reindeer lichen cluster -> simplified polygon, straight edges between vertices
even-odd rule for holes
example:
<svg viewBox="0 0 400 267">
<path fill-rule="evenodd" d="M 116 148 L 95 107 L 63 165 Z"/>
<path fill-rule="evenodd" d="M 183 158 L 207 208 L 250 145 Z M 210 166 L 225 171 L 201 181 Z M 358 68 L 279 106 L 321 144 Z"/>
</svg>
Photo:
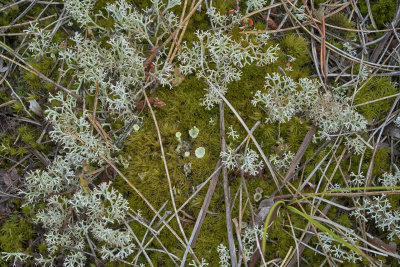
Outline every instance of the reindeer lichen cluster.
<svg viewBox="0 0 400 267">
<path fill-rule="evenodd" d="M 264 166 L 263 162 L 259 160 L 259 155 L 254 150 L 250 149 L 244 154 L 235 153 L 230 147 L 227 152 L 221 152 L 220 155 L 222 159 L 223 164 L 229 169 L 233 170 L 235 169 L 242 170 L 246 173 L 248 173 L 254 176 L 258 174 L 263 167 Z"/>
<path fill-rule="evenodd" d="M 197 31 L 196 33 L 198 40 L 190 44 L 185 42 L 182 46 L 182 52 L 179 56 L 181 63 L 180 68 L 183 74 L 187 75 L 195 72 L 198 79 L 205 80 L 209 87 L 205 89 L 207 92 L 201 104 L 210 109 L 220 102 L 220 94 L 225 95 L 228 89 L 227 85 L 231 82 L 241 80 L 241 70 L 244 66 L 249 65 L 254 62 L 259 66 L 263 66 L 274 62 L 278 59 L 277 54 L 279 47 L 276 45 L 267 45 L 269 37 L 267 34 L 263 34 L 257 35 L 257 38 L 251 38 L 246 35 L 242 41 L 236 41 L 222 29 L 217 29 L 214 31 Z M 215 24 L 219 23 L 214 17 L 210 17 Z"/>
<path fill-rule="evenodd" d="M 394 236 L 400 237 L 400 212 L 397 210 L 393 210 L 392 205 L 389 200 L 384 194 L 380 196 L 375 196 L 371 198 L 357 199 L 357 208 L 350 214 L 353 216 L 365 222 L 372 221 L 382 231 L 388 232 L 387 239 L 394 240 Z M 381 178 L 377 179 L 378 183 L 385 187 L 390 188 L 397 187 L 400 183 L 400 172 L 396 171 L 395 174 L 388 173 L 384 173 Z M 358 186 L 363 186 L 365 183 L 365 177 L 361 174 L 355 175 L 357 174 L 352 173 L 352 183 Z"/>
<path fill-rule="evenodd" d="M 333 260 L 343 263 L 343 261 L 349 263 L 356 263 L 362 261 L 362 257 L 357 253 L 351 250 L 349 252 L 344 246 L 340 244 L 336 244 L 335 240 L 328 235 L 323 233 L 320 236 L 323 248 L 325 249 L 326 253 L 331 256 Z M 356 242 L 356 239 L 351 236 L 352 235 L 346 232 L 346 237 L 354 243 Z"/>
<path fill-rule="evenodd" d="M 320 128 L 319 134 L 325 138 L 329 138 L 333 134 L 343 131 L 350 134 L 362 131 L 366 129 L 367 123 L 361 114 L 358 113 L 342 100 L 340 96 L 328 91 L 324 93 L 320 92 L 322 88 L 318 81 L 307 78 L 301 78 L 298 82 L 294 82 L 290 77 L 281 75 L 276 72 L 271 75 L 267 73 L 265 86 L 266 92 L 259 90 L 256 92 L 252 102 L 255 107 L 260 103 L 267 114 L 267 122 L 275 122 L 284 123 L 288 121 L 295 115 L 299 115 L 304 114 L 306 118 L 310 120 Z"/>
<path fill-rule="evenodd" d="M 105 183 L 89 187 L 90 177 L 86 172 L 89 165 L 104 166 L 104 159 L 120 162 L 112 155 L 119 150 L 114 142 L 119 136 L 114 132 L 110 132 L 110 122 L 120 117 L 125 126 L 140 121 L 135 106 L 142 88 L 153 79 L 164 85 L 170 85 L 171 77 L 171 66 L 160 59 L 166 56 L 161 51 L 155 55 L 151 63 L 151 72 L 145 64 L 148 46 L 154 46 L 154 40 L 158 43 L 169 30 L 177 27 L 177 18 L 170 10 L 181 1 L 170 1 L 166 4 L 159 1 L 154 1 L 154 7 L 140 12 L 123 0 L 107 6 L 106 13 L 92 14 L 95 0 L 67 0 L 64 5 L 68 13 L 83 29 L 87 29 L 86 36 L 77 31 L 66 47 L 52 42 L 50 34 L 34 25 L 27 32 L 35 34 L 29 46 L 30 53 L 37 58 L 47 54 L 63 60 L 65 68 L 60 69 L 62 75 L 71 79 L 70 93 L 60 91 L 50 97 L 51 107 L 45 111 L 47 120 L 53 125 L 50 134 L 52 140 L 62 145 L 60 153 L 45 170 L 31 172 L 26 178 L 25 186 L 21 193 L 26 199 L 25 205 L 45 204 L 45 208 L 38 208 L 36 222 L 41 223 L 46 232 L 45 237 L 48 252 L 46 257 L 33 257 L 40 264 L 53 264 L 59 254 L 64 253 L 64 266 L 85 266 L 88 253 L 100 255 L 103 260 L 123 260 L 132 253 L 133 244 L 131 235 L 125 227 L 125 219 L 129 206 L 120 194 Z M 115 20 L 114 28 L 110 29 L 101 28 L 96 22 L 97 17 L 109 17 Z M 104 44 L 97 38 L 105 35 L 111 37 Z M 85 100 L 96 98 L 97 103 L 88 106 Z M 88 108 L 106 111 L 101 113 L 94 112 Z M 14 260 L 21 258 L 19 254 L 15 254 Z M 158 17 L 158 21 L 150 19 L 154 16 Z M 148 31 L 154 24 L 156 28 Z M 162 18 L 168 24 L 161 23 Z M 6 254 L 7 259 L 12 255 Z"/>
</svg>

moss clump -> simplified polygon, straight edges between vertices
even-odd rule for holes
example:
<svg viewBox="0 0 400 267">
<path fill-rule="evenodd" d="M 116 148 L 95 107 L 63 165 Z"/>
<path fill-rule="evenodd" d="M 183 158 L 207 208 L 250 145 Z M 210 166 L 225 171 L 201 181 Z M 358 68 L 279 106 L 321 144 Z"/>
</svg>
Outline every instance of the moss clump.
<svg viewBox="0 0 400 267">
<path fill-rule="evenodd" d="M 315 0 L 314 2 L 317 8 L 318 7 L 319 7 L 320 4 L 328 3 L 331 1 L 329 0 Z"/>
<path fill-rule="evenodd" d="M 293 246 L 294 242 L 289 222 L 287 218 L 290 216 L 291 224 L 303 230 L 306 226 L 307 222 L 301 217 L 281 208 L 279 212 L 280 215 L 275 218 L 273 223 L 270 228 L 268 237 L 267 242 L 267 258 L 275 258 L 277 257 L 284 258 L 287 254 L 291 246 Z M 297 240 L 302 235 L 299 232 L 296 236 Z"/>
<path fill-rule="evenodd" d="M 342 13 L 338 13 L 326 19 L 328 20 L 325 21 L 329 24 L 331 24 L 339 27 L 351 29 L 355 29 L 355 26 L 353 22 L 348 20 L 347 16 Z M 350 31 L 346 30 L 343 30 L 332 28 L 332 32 L 348 40 L 351 40 L 356 37 L 356 36 L 355 32 Z"/>
<path fill-rule="evenodd" d="M 391 160 L 390 157 L 390 148 L 378 148 L 376 151 L 374 159 L 374 164 L 372 172 L 372 176 L 376 178 L 377 178 L 383 175 L 383 173 L 387 172 L 387 170 L 389 170 Z M 370 150 L 368 154 L 372 154 L 372 150 Z M 364 172 L 367 173 L 367 171 Z"/>
<path fill-rule="evenodd" d="M 5 26 L 9 25 L 11 21 L 19 15 L 21 11 L 20 12 L 20 8 L 22 8 L 20 5 L 15 5 L 13 6 L 3 11 L 2 10 L 2 14 L 0 17 L 0 26 Z M 22 10 L 24 9 L 21 9 Z"/>
<path fill-rule="evenodd" d="M 374 1 L 374 3 L 372 6 L 372 12 L 376 23 L 378 27 L 382 27 L 387 23 L 391 22 L 394 16 L 396 9 L 396 5 L 395 1 L 385 0 L 377 0 L 379 1 Z"/>
<path fill-rule="evenodd" d="M 354 100 L 354 104 L 359 104 L 378 99 L 395 94 L 398 92 L 397 88 L 392 84 L 389 78 L 385 77 L 374 77 L 368 81 L 357 93 Z M 372 123 L 380 120 L 386 117 L 393 103 L 394 98 L 388 98 L 390 99 L 383 100 L 368 104 L 357 107 L 357 111 L 363 115 Z"/>
<path fill-rule="evenodd" d="M 27 86 L 23 86 L 28 90 L 31 90 L 38 93 L 45 93 L 52 90 L 55 87 L 50 83 L 45 81 L 32 72 L 27 71 L 23 71 L 22 77 Z M 53 59 L 47 56 L 43 56 L 39 62 L 37 62 L 33 59 L 29 61 L 29 64 L 35 69 L 52 80 L 52 76 L 49 77 L 50 72 L 53 68 L 56 63 Z"/>
<path fill-rule="evenodd" d="M 348 214 L 346 213 L 341 214 L 337 219 L 336 222 L 343 226 L 346 226 L 344 227 L 350 228 L 351 226 L 351 222 Z"/>
<path fill-rule="evenodd" d="M 388 0 L 370 0 L 372 15 L 376 24 L 378 28 L 383 28 L 385 24 L 390 22 L 393 20 L 395 12 L 396 12 L 396 1 Z M 369 13 L 368 12 L 368 8 L 365 1 L 360 1 L 358 2 L 360 10 L 364 15 Z"/>
<path fill-rule="evenodd" d="M 24 125 L 23 125 L 18 128 L 18 132 L 22 141 L 26 144 L 28 144 L 34 148 L 38 149 L 39 150 L 44 150 L 45 148 L 46 147 L 35 142 L 39 139 L 40 133 L 37 128 L 32 127 Z"/>
<path fill-rule="evenodd" d="M 296 69 L 309 63 L 310 63 L 310 59 L 309 54 L 305 52 L 309 50 L 309 45 L 307 40 L 303 37 L 302 36 L 291 33 L 291 34 L 286 35 L 283 39 L 280 44 L 281 49 L 283 50 L 285 54 L 288 54 L 297 59 L 291 64 L 294 69 Z M 292 78 L 296 78 L 298 77 L 294 77 Z"/>
<path fill-rule="evenodd" d="M 21 251 L 27 246 L 27 242 L 33 237 L 33 231 L 31 227 L 25 219 L 15 216 L 11 216 L 8 220 L 4 222 L 0 229 L 0 251 L 11 252 L 16 252 Z"/>
<path fill-rule="evenodd" d="M 0 134 L 1 150 L 0 150 L 2 154 L 6 155 L 15 156 L 21 156 L 25 154 L 26 153 L 26 149 L 22 147 L 15 146 L 14 143 L 15 139 L 13 136 L 5 134 Z"/>
<path fill-rule="evenodd" d="M 176 204 L 179 208 L 193 192 L 193 187 L 202 183 L 213 171 L 219 156 L 219 127 L 207 123 L 214 112 L 205 110 L 199 103 L 199 99 L 204 95 L 203 89 L 206 85 L 191 77 L 187 77 L 184 82 L 173 90 L 159 89 L 155 96 L 167 104 L 163 107 L 154 109 L 161 134 Z M 131 157 L 129 168 L 125 170 L 126 176 L 152 204 L 157 211 L 167 200 L 168 202 L 162 214 L 167 210 L 172 211 L 169 188 L 161 155 L 157 132 L 151 116 L 146 107 L 146 124 L 136 132 L 132 134 L 125 144 L 124 154 Z M 118 179 L 115 184 L 121 191 L 126 193 L 133 208 L 141 210 L 144 218 L 152 218 L 154 214 L 138 195 L 127 188 L 126 183 Z M 178 242 L 168 229 L 164 229 L 161 233 L 160 238 L 165 247 L 182 255 L 185 248 Z M 184 208 L 185 213 L 193 217 L 197 215 L 205 193 L 205 189 L 198 195 L 198 200 L 190 203 Z M 175 135 L 178 131 L 182 133 L 181 141 L 186 143 L 185 149 L 191 154 L 185 158 L 182 153 L 177 153 L 176 149 L 179 143 Z M 132 228 L 139 237 L 143 237 L 146 229 L 138 224 L 133 224 Z M 204 157 L 200 159 L 196 158 L 194 154 L 195 149 L 201 146 L 207 150 Z M 198 136 L 194 140 L 190 137 L 188 132 L 195 125 L 200 131 Z M 164 260 L 167 265 L 171 263 L 169 258 L 162 254 L 152 254 L 151 259 L 159 258 Z M 171 227 L 178 233 L 180 232 L 175 218 L 170 223 Z M 185 227 L 189 236 L 193 226 L 192 223 L 186 222 Z M 191 163 L 190 174 L 185 175 L 184 165 Z M 206 258 L 210 256 L 207 251 L 205 256 L 202 251 L 198 253 Z M 214 250 L 221 240 L 214 242 Z M 160 246 L 156 241 L 153 246 Z"/>
</svg>

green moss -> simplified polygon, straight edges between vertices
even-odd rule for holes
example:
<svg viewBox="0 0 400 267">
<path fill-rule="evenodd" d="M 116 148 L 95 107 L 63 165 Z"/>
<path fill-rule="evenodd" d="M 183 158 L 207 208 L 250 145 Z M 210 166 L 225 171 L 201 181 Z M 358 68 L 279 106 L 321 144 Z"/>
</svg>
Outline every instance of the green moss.
<svg viewBox="0 0 400 267">
<path fill-rule="evenodd" d="M 24 125 L 23 125 L 18 128 L 18 132 L 20 135 L 21 140 L 25 143 L 28 144 L 34 148 L 38 149 L 39 150 L 44 150 L 46 146 L 37 144 L 36 141 L 39 137 L 41 133 L 37 128 L 32 127 Z"/>
<path fill-rule="evenodd" d="M 310 59 L 308 53 L 305 52 L 309 50 L 309 45 L 307 40 L 303 37 L 299 35 L 295 34 L 287 34 L 280 43 L 280 47 L 285 53 L 290 55 L 296 58 L 296 60 L 291 64 L 295 66 L 292 68 L 294 68 L 306 65 L 306 64 L 310 63 Z M 293 77 L 296 78 L 298 77 Z"/>
<path fill-rule="evenodd" d="M 300 139 L 306 135 L 310 127 L 309 126 L 306 121 L 304 121 L 301 119 L 297 117 L 293 117 L 289 123 L 282 124 L 281 127 L 281 137 L 284 138 L 286 144 L 289 146 L 289 150 L 293 152 L 297 151 L 300 146 L 301 142 L 299 142 Z"/>
<path fill-rule="evenodd" d="M 95 12 L 93 13 L 97 13 L 99 11 L 104 11 L 104 9 L 105 9 L 107 5 L 112 4 L 116 2 L 116 0 L 97 0 L 95 3 L 94 8 L 93 8 Z"/>
<path fill-rule="evenodd" d="M 391 22 L 393 18 L 396 11 L 396 2 L 391 0 L 370 0 L 371 9 L 374 20 L 375 21 L 378 28 L 383 28 L 385 24 Z M 359 1 L 358 3 L 360 10 L 364 15 L 369 13 L 368 12 L 368 8 L 365 1 Z"/>
<path fill-rule="evenodd" d="M 15 5 L 13 6 L 3 11 L 2 10 L 2 14 L 0 17 L 0 26 L 5 26 L 11 24 L 9 23 L 21 13 L 20 8 L 22 8 L 23 7 L 19 5 Z"/>
<path fill-rule="evenodd" d="M 15 146 L 14 144 L 15 138 L 14 139 L 11 135 L 1 134 L 0 137 L 1 146 L 0 150 L 2 154 L 6 155 L 15 156 L 21 156 L 25 154 L 26 153 L 26 149 L 22 147 Z"/>
<path fill-rule="evenodd" d="M 66 40 L 68 36 L 68 34 L 62 31 L 57 31 L 54 36 L 52 40 L 53 42 L 58 44 L 61 43 L 61 42 Z"/>
<path fill-rule="evenodd" d="M 9 95 L 4 92 L 0 92 L 0 99 L 2 103 L 3 103 L 7 102 L 11 100 L 9 96 Z"/>
<path fill-rule="evenodd" d="M 206 30 L 210 28 L 210 24 L 208 16 L 203 12 L 200 13 L 196 12 L 189 21 L 186 32 L 184 38 L 185 41 L 189 42 L 193 41 L 197 41 L 197 38 L 195 34 L 196 30 Z"/>
<path fill-rule="evenodd" d="M 374 164 L 372 172 L 373 177 L 379 177 L 389 170 L 391 160 L 390 159 L 390 148 L 380 148 L 376 150 L 376 151 L 374 159 Z M 372 152 L 370 149 L 370 153 L 372 154 Z"/>
<path fill-rule="evenodd" d="M 290 248 L 294 246 L 294 241 L 292 236 L 287 233 L 291 233 L 291 227 L 284 227 L 289 225 L 289 222 L 287 218 L 286 211 L 282 208 L 280 211 L 280 215 L 275 218 L 270 230 L 267 242 L 267 258 L 275 258 L 277 257 L 284 258 L 287 254 Z M 306 226 L 306 221 L 300 216 L 289 213 L 292 224 L 301 229 Z M 298 234 L 297 238 L 301 237 Z"/>
<path fill-rule="evenodd" d="M 31 227 L 26 220 L 15 216 L 11 216 L 8 220 L 4 222 L 0 229 L 0 250 L 7 252 L 15 252 L 22 251 L 27 245 L 28 240 L 33 237 L 33 231 Z"/>
<path fill-rule="evenodd" d="M 47 249 L 47 245 L 43 243 L 38 245 L 38 249 L 40 253 L 46 253 Z"/>
<path fill-rule="evenodd" d="M 21 114 L 25 112 L 24 109 L 23 105 L 19 102 L 17 102 L 13 104 L 12 107 L 12 108 L 16 113 Z"/>
<path fill-rule="evenodd" d="M 327 18 L 326 22 L 333 25 L 344 28 L 351 29 L 355 29 L 355 26 L 353 22 L 349 20 L 345 14 L 343 13 L 337 13 L 332 16 L 328 18 Z M 329 29 L 334 33 L 348 40 L 353 40 L 351 39 L 356 38 L 356 33 L 351 31 L 332 28 Z"/>
<path fill-rule="evenodd" d="M 318 7 L 319 7 L 320 4 L 327 3 L 328 2 L 329 4 L 330 0 L 315 0 L 314 2 L 317 8 Z"/>
<path fill-rule="evenodd" d="M 397 89 L 391 82 L 389 78 L 385 77 L 374 77 L 364 85 L 357 93 L 355 97 L 354 103 L 359 104 L 367 102 L 373 100 L 379 99 L 383 97 L 392 95 L 397 93 Z M 378 101 L 370 104 L 364 105 L 357 107 L 357 111 L 363 115 L 372 123 L 380 120 L 386 117 L 392 105 L 394 98 L 390 98 L 390 99 Z"/>
<path fill-rule="evenodd" d="M 336 222 L 343 226 L 347 227 L 348 228 L 352 227 L 351 226 L 351 222 L 348 214 L 346 213 L 341 214 L 339 217 L 338 217 Z"/>
<path fill-rule="evenodd" d="M 52 90 L 51 89 L 55 87 L 42 79 L 35 74 L 24 70 L 22 74 L 22 78 L 28 87 L 25 89 L 40 93 L 45 93 Z M 41 60 L 37 62 L 33 59 L 28 62 L 30 65 L 44 75 L 51 79 L 55 77 L 52 76 L 57 74 L 56 70 L 50 77 L 49 75 L 50 71 L 54 68 L 55 61 L 49 57 L 43 56 Z"/>
</svg>

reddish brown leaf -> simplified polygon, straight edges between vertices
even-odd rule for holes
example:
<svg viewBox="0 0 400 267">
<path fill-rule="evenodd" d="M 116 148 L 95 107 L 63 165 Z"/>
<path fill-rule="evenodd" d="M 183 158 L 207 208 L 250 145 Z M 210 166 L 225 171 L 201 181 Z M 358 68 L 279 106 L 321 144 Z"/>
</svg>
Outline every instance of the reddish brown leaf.
<svg viewBox="0 0 400 267">
<path fill-rule="evenodd" d="M 272 18 L 268 18 L 268 27 L 274 30 L 275 30 L 279 27 L 278 26 Z"/>
</svg>

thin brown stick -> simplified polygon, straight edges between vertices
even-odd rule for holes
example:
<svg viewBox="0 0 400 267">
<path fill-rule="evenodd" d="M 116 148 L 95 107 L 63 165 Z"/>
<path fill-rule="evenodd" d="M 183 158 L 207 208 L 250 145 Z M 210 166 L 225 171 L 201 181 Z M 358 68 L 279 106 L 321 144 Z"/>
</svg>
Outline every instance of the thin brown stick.
<svg viewBox="0 0 400 267">
<path fill-rule="evenodd" d="M 92 113 L 93 120 L 96 120 L 96 113 L 98 101 L 99 87 L 99 83 L 97 80 L 96 84 L 96 88 L 95 97 L 94 101 L 93 114 Z M 91 127 L 91 134 L 93 134 L 93 124 Z"/>
<path fill-rule="evenodd" d="M 54 14 L 43 18 L 30 21 L 17 24 L 12 25 L 8 25 L 0 26 L 0 30 L 4 30 L 12 27 L 17 27 L 22 26 L 29 25 L 34 23 L 43 21 L 57 16 L 58 15 Z"/>
<path fill-rule="evenodd" d="M 294 173 L 295 173 L 296 168 L 304 154 L 312 140 L 312 138 L 318 128 L 314 125 L 312 125 L 310 129 L 307 133 L 302 142 L 290 166 L 282 183 L 281 188 L 292 178 Z M 274 196 L 276 191 L 271 195 Z"/>
<path fill-rule="evenodd" d="M 391 190 L 389 191 L 368 191 L 364 192 L 346 193 L 324 193 L 325 198 L 326 197 L 357 197 L 366 196 L 383 195 L 381 194 L 388 195 L 395 195 L 400 194 L 400 190 Z M 284 195 L 270 197 L 273 199 L 276 200 L 288 199 L 295 200 L 291 194 L 286 194 Z M 316 196 L 314 193 L 303 193 L 302 197 L 309 197 Z"/>
<path fill-rule="evenodd" d="M 204 200 L 198 216 L 190 238 L 183 257 L 181 263 L 181 267 L 184 267 L 186 262 L 187 254 L 189 250 L 189 246 L 193 249 L 197 240 L 198 236 L 209 206 L 211 199 L 216 187 L 220 172 L 221 168 L 221 160 L 219 160 L 213 174 L 213 177 L 209 185 L 209 187 Z"/>
<path fill-rule="evenodd" d="M 15 64 L 29 72 L 30 72 L 36 75 L 42 79 L 50 83 L 68 94 L 80 100 L 81 96 L 69 90 L 62 86 L 63 85 L 58 84 L 41 73 L 35 69 L 21 58 L 15 54 L 13 55 L 17 58 L 23 63 L 27 66 L 25 66 L 17 62 L 12 59 L 0 54 L 0 57 L 5 59 Z M 5 48 L 2 44 L 0 40 L 0 47 Z"/>
<path fill-rule="evenodd" d="M 233 235 L 232 223 L 231 214 L 231 207 L 230 190 L 228 182 L 227 171 L 226 167 L 224 165 L 222 168 L 223 181 L 224 197 L 225 201 L 226 221 L 228 240 L 230 254 L 231 264 L 232 267 L 236 267 L 237 265 L 236 250 Z M 222 153 L 226 152 L 225 132 L 224 109 L 224 104 L 222 101 L 219 103 L 220 117 L 220 123 L 221 145 L 221 151 Z"/>
<path fill-rule="evenodd" d="M 11 105 L 17 102 L 17 100 L 10 100 L 10 101 L 0 104 L 0 108 L 7 107 L 5 106 Z"/>
</svg>

